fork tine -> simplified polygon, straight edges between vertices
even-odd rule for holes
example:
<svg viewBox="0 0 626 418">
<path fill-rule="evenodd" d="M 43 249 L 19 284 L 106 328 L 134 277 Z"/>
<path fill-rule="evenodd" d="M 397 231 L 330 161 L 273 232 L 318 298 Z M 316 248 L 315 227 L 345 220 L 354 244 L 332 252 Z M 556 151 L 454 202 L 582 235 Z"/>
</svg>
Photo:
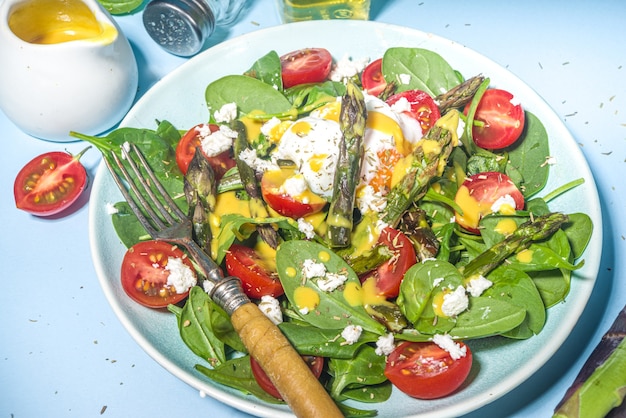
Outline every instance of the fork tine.
<svg viewBox="0 0 626 418">
<path fill-rule="evenodd" d="M 169 209 L 162 213 L 170 219 L 171 214 L 173 213 L 180 219 L 187 217 L 169 195 L 160 182 L 156 177 L 153 170 L 149 166 L 145 158 L 138 148 L 135 144 L 131 144 L 131 149 L 135 152 L 145 171 L 148 175 L 152 183 L 156 188 L 166 203 Z M 144 183 L 144 185 L 151 196 L 154 196 L 150 187 Z M 138 179 L 145 180 L 143 176 L 138 176 Z M 157 200 L 160 208 L 164 206 Z"/>
<path fill-rule="evenodd" d="M 134 174 L 134 179 L 121 163 L 119 160 L 118 165 L 124 174 L 128 182 L 130 187 L 135 194 L 137 199 L 142 205 L 159 230 L 166 228 L 176 221 L 166 209 L 154 193 L 135 161 L 130 154 L 130 151 L 134 151 L 139 156 L 139 151 L 130 147 L 122 147 L 122 156 L 128 163 Z M 138 184 L 149 198 L 152 204 L 145 198 L 138 186 Z M 148 168 L 146 164 L 142 163 L 144 169 L 150 174 L 153 172 Z M 157 210 L 161 215 L 160 217 L 157 213 Z"/>
<path fill-rule="evenodd" d="M 138 220 L 150 235 L 154 237 L 157 231 L 150 221 L 148 220 L 143 211 L 137 204 L 133 195 L 129 192 L 127 187 L 108 159 L 103 159 L 120 191 L 136 216 Z M 120 161 L 116 154 L 112 152 L 111 154 L 116 164 L 120 169 L 129 187 L 134 188 L 133 193 L 140 196 L 134 184 L 131 180 L 127 171 Z M 142 203 L 144 207 L 146 206 Z"/>
</svg>

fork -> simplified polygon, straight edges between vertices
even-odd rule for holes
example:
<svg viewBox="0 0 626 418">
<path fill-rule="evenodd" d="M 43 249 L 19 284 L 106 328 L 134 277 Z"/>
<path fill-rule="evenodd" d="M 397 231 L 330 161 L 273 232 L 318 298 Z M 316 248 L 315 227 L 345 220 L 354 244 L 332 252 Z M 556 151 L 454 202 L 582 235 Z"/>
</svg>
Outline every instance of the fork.
<svg viewBox="0 0 626 418">
<path fill-rule="evenodd" d="M 251 356 L 259 363 L 292 411 L 298 417 L 343 417 L 337 405 L 314 375 L 301 357 L 274 323 L 270 321 L 244 293 L 239 279 L 232 276 L 224 277 L 220 268 L 200 247 L 192 238 L 192 223 L 172 199 L 157 178 L 138 148 L 135 144 L 123 144 L 120 159 L 115 152 L 111 153 L 111 160 L 103 158 L 115 182 L 139 221 L 153 239 L 170 242 L 184 248 L 191 259 L 195 261 L 201 273 L 206 279 L 204 288 L 212 299 L 230 315 L 232 324 Z M 126 168 L 125 161 L 130 169 Z"/>
</svg>

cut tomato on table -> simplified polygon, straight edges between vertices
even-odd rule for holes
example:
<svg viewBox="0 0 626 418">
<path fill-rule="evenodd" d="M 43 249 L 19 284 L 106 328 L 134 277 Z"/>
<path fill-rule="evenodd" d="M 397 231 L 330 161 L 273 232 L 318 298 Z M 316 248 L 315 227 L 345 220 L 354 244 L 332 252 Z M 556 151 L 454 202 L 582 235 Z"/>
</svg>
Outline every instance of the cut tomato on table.
<svg viewBox="0 0 626 418">
<path fill-rule="evenodd" d="M 469 374 L 472 364 L 472 355 L 470 349 L 463 342 L 458 342 L 460 349 L 465 349 L 465 355 L 457 359 L 453 359 L 448 351 L 443 349 L 433 342 L 402 342 L 388 357 L 384 373 L 391 383 L 403 392 L 412 397 L 420 399 L 435 399 L 449 395 L 461 386 Z"/>
<path fill-rule="evenodd" d="M 369 95 L 377 96 L 384 91 L 387 85 L 386 81 L 382 73 L 382 58 L 380 58 L 367 65 L 362 74 L 361 81 L 363 87 Z"/>
<path fill-rule="evenodd" d="M 260 387 L 266 392 L 277 399 L 282 399 L 281 395 L 265 372 L 254 358 L 250 356 L 250 362 L 252 373 Z M 319 379 L 321 375 L 324 365 L 324 358 L 316 356 L 301 356 L 309 367 L 314 376 Z"/>
<path fill-rule="evenodd" d="M 197 281 L 193 265 L 184 252 L 176 246 L 163 241 L 155 241 L 151 240 L 138 243 L 129 249 L 123 258 L 121 270 L 121 282 L 124 290 L 130 298 L 143 305 L 152 308 L 163 308 L 176 303 L 186 298 L 189 292 L 189 288 L 177 289 L 169 278 L 171 274 L 181 275 L 185 276 L 191 274 Z M 183 263 L 174 269 L 176 259 Z"/>
<path fill-rule="evenodd" d="M 252 248 L 237 244 L 232 244 L 225 257 L 226 268 L 229 275 L 239 278 L 242 282 L 243 290 L 250 298 L 257 299 L 267 295 L 277 297 L 285 293 L 282 286 L 277 273 L 268 267 L 264 259 Z"/>
<path fill-rule="evenodd" d="M 186 174 L 189 165 L 195 153 L 197 147 L 201 147 L 201 142 L 204 136 L 208 134 L 219 130 L 219 126 L 215 124 L 198 124 L 185 133 L 179 142 L 176 148 L 176 161 L 179 168 L 183 174 Z M 208 156 L 202 151 L 203 154 L 213 169 L 217 180 L 219 180 L 228 170 L 236 165 L 235 161 L 231 156 L 231 151 L 227 150 L 215 156 Z"/>
<path fill-rule="evenodd" d="M 322 82 L 329 76 L 332 63 L 332 57 L 329 51 L 323 48 L 307 48 L 290 52 L 280 57 L 282 71 L 283 87 L 288 88 L 301 84 Z"/>
<path fill-rule="evenodd" d="M 75 156 L 65 152 L 48 152 L 34 158 L 23 167 L 16 177 L 14 184 L 14 197 L 17 208 L 38 216 L 48 216 L 56 214 L 67 208 L 77 200 L 87 185 L 87 172 L 79 160 L 89 147 Z"/>
<path fill-rule="evenodd" d="M 463 214 L 455 213 L 455 220 L 459 225 L 472 232 L 479 233 L 478 225 L 482 217 L 494 212 L 506 214 L 513 214 L 516 210 L 520 210 L 524 208 L 524 198 L 521 192 L 509 177 L 505 174 L 498 172 L 486 172 L 473 175 L 467 178 L 459 188 L 455 197 L 455 201 L 462 210 Z"/>
<path fill-rule="evenodd" d="M 440 117 L 440 112 L 438 107 L 433 98 L 426 92 L 419 90 L 409 90 L 390 96 L 386 101 L 386 103 L 391 106 L 395 104 L 402 99 L 407 100 L 411 110 L 404 110 L 403 113 L 411 117 L 419 122 L 423 133 L 429 130 Z"/>
<path fill-rule="evenodd" d="M 519 103 L 515 101 L 513 94 L 507 91 L 499 89 L 487 89 L 481 98 L 476 109 L 472 131 L 473 140 L 479 147 L 487 149 L 501 149 L 511 145 L 521 136 L 525 123 L 525 116 L 523 108 Z M 463 112 L 467 115 L 471 104 L 468 103 Z"/>
</svg>

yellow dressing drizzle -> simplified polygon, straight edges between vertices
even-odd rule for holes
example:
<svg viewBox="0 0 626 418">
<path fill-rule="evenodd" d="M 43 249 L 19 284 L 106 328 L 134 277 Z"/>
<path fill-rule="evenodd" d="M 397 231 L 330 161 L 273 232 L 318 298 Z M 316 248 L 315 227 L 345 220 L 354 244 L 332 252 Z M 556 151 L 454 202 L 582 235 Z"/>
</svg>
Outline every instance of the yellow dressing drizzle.
<svg viewBox="0 0 626 418">
<path fill-rule="evenodd" d="M 526 249 L 521 251 L 516 255 L 516 259 L 521 263 L 529 263 L 532 261 L 533 255 L 533 251 L 529 249 Z"/>
<path fill-rule="evenodd" d="M 298 286 L 294 291 L 294 302 L 296 306 L 299 310 L 303 310 L 303 309 L 311 311 L 315 309 L 319 305 L 320 301 L 320 297 L 316 291 L 308 287 L 302 286 Z"/>
<path fill-rule="evenodd" d="M 494 230 L 498 233 L 504 235 L 509 235 L 514 232 L 517 228 L 517 225 L 514 220 L 510 219 L 501 219 L 496 225 Z"/>
</svg>

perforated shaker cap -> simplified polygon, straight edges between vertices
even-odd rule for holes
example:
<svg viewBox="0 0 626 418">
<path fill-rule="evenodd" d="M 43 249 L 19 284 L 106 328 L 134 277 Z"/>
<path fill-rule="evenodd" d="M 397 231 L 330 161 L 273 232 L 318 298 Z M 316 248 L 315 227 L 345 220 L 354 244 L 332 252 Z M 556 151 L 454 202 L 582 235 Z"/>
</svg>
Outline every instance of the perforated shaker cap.
<svg viewBox="0 0 626 418">
<path fill-rule="evenodd" d="M 194 55 L 201 50 L 205 41 L 213 32 L 215 24 L 215 17 L 209 6 L 202 0 L 152 0 L 146 7 L 143 13 L 143 21 L 145 28 L 152 39 L 169 52 L 175 55 L 187 57 Z"/>
</svg>

